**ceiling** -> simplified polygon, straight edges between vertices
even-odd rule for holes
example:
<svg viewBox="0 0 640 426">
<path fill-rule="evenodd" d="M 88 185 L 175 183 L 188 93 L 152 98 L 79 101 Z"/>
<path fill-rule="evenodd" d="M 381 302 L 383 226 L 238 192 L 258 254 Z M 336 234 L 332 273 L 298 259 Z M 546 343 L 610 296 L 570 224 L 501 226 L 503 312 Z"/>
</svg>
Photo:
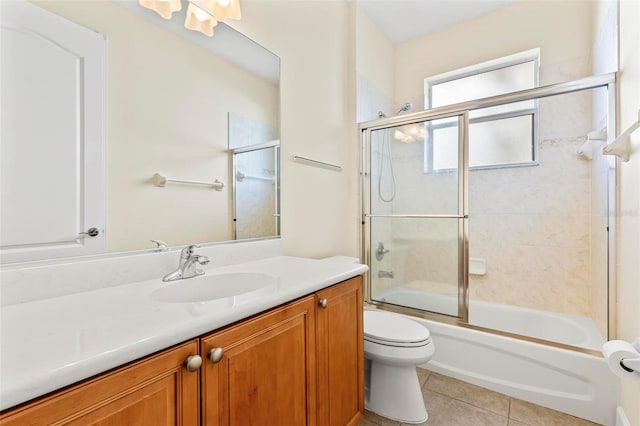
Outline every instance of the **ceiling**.
<svg viewBox="0 0 640 426">
<path fill-rule="evenodd" d="M 518 0 L 358 0 L 358 3 L 372 20 L 389 38 L 393 43 L 399 43 L 482 15 L 512 4 Z"/>
</svg>

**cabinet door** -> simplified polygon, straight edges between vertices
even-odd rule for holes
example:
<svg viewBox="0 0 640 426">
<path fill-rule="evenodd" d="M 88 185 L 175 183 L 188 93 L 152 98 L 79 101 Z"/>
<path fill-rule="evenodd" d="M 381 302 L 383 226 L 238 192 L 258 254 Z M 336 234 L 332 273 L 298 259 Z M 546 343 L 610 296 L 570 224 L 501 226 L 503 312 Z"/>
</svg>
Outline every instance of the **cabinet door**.
<svg viewBox="0 0 640 426">
<path fill-rule="evenodd" d="M 318 425 L 336 426 L 357 425 L 364 414 L 364 383 L 363 318 L 362 277 L 357 277 L 320 291 L 316 294 L 318 306 L 317 311 L 318 377 Z"/>
<path fill-rule="evenodd" d="M 255 426 L 259 425 L 282 426 L 315 425 L 316 417 L 315 310 L 314 298 L 310 296 L 201 339 L 201 353 L 205 359 L 202 372 L 202 402 L 203 424 L 212 425 Z M 213 351 L 218 356 L 213 363 L 209 355 Z"/>
<path fill-rule="evenodd" d="M 94 425 L 107 426 L 128 425 L 132 426 L 199 425 L 199 372 L 188 372 L 184 365 L 186 358 L 197 354 L 198 348 L 197 339 L 189 342 L 79 384 L 6 413 L 0 417 L 0 423 L 4 426 L 47 425 Z"/>
</svg>

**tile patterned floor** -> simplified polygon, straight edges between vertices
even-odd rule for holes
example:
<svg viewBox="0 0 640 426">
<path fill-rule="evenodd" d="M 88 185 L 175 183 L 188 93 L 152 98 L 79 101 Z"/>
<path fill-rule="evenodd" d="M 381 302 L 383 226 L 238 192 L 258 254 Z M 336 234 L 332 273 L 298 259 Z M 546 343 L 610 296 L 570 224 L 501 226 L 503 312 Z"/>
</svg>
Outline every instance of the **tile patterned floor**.
<svg viewBox="0 0 640 426">
<path fill-rule="evenodd" d="M 594 423 L 510 397 L 490 390 L 422 369 L 418 369 L 418 373 L 424 398 L 429 415 L 429 419 L 422 425 L 429 426 L 596 426 Z M 358 426 L 406 426 L 401 423 L 381 417 L 371 412 L 367 412 L 365 417 Z"/>
</svg>

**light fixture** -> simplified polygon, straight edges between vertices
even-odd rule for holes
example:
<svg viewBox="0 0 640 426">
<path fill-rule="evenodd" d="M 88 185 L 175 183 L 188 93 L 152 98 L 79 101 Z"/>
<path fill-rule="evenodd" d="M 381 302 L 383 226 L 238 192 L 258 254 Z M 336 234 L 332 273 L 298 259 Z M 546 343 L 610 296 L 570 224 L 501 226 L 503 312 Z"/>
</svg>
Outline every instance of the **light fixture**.
<svg viewBox="0 0 640 426">
<path fill-rule="evenodd" d="M 188 6 L 186 19 L 185 20 L 185 27 L 192 30 L 198 31 L 208 36 L 213 36 L 213 28 L 217 25 L 218 21 L 207 11 L 194 3 L 190 2 Z"/>
<path fill-rule="evenodd" d="M 217 23 L 226 19 L 233 19 L 237 20 L 241 19 L 241 14 L 239 0 L 187 0 L 188 6 L 186 14 L 185 23 L 186 28 L 197 31 L 209 36 L 213 36 L 213 28 Z M 182 9 L 181 0 L 139 0 L 140 5 L 146 8 L 153 10 L 165 19 L 171 19 L 173 12 L 178 11 Z"/>
<path fill-rule="evenodd" d="M 396 129 L 394 133 L 394 137 L 397 141 L 407 143 L 412 143 L 424 140 L 426 136 L 426 130 L 424 124 L 420 123 L 416 123 L 412 124 L 406 125 L 400 127 Z"/>
<path fill-rule="evenodd" d="M 156 12 L 165 19 L 171 19 L 173 12 L 178 11 L 182 9 L 181 0 L 140 0 L 139 4 L 144 7 L 152 10 Z"/>
<path fill-rule="evenodd" d="M 227 19 L 241 20 L 241 13 L 240 9 L 239 0 L 210 0 L 211 6 L 212 15 L 219 21 Z"/>
</svg>

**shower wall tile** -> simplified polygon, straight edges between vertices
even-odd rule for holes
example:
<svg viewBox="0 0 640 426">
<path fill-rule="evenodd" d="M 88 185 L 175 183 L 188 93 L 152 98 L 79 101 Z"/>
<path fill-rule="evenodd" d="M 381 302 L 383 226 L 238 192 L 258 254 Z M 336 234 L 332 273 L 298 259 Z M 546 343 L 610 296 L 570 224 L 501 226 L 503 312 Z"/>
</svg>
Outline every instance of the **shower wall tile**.
<svg viewBox="0 0 640 426">
<path fill-rule="evenodd" d="M 590 316 L 590 311 L 588 289 L 583 287 L 577 281 L 571 282 L 560 279 L 554 279 L 550 281 L 543 281 L 538 277 L 534 277 L 512 274 L 491 273 L 492 275 L 473 277 L 470 284 L 470 299 L 475 300 L 483 300 L 521 307 L 546 310 L 553 312 L 569 313 L 584 316 Z"/>
<path fill-rule="evenodd" d="M 470 296 L 474 299 L 509 304 L 536 309 L 589 316 L 593 315 L 592 297 L 591 244 L 591 163 L 577 157 L 576 151 L 586 139 L 582 136 L 544 140 L 540 145 L 540 165 L 530 167 L 471 171 L 470 176 L 470 256 L 487 259 L 487 273 L 483 276 L 470 275 Z"/>
<path fill-rule="evenodd" d="M 470 275 L 470 298 L 536 309 L 588 316 L 594 316 L 592 279 L 592 164 L 578 157 L 575 152 L 585 141 L 584 133 L 580 136 L 543 140 L 540 145 L 540 164 L 536 166 L 470 171 L 470 257 L 486 259 L 487 271 L 485 276 Z M 388 237 L 393 236 L 392 244 L 403 248 L 404 254 L 389 258 L 389 267 L 396 273 L 393 285 L 405 285 L 438 292 L 455 292 L 458 280 L 457 261 L 458 257 L 457 234 L 441 221 L 393 221 Z M 420 212 L 455 207 L 450 201 L 457 185 L 454 174 L 427 174 L 422 171 L 422 157 L 416 147 L 406 146 L 393 151 L 398 192 L 392 208 L 395 213 Z M 417 236 L 430 236 L 423 239 Z"/>
<path fill-rule="evenodd" d="M 457 287 L 458 279 L 458 251 L 457 234 L 454 240 L 438 240 L 415 241 L 406 259 L 407 265 L 405 276 L 408 282 L 419 280 L 424 280 L 447 284 L 452 284 Z"/>
</svg>

